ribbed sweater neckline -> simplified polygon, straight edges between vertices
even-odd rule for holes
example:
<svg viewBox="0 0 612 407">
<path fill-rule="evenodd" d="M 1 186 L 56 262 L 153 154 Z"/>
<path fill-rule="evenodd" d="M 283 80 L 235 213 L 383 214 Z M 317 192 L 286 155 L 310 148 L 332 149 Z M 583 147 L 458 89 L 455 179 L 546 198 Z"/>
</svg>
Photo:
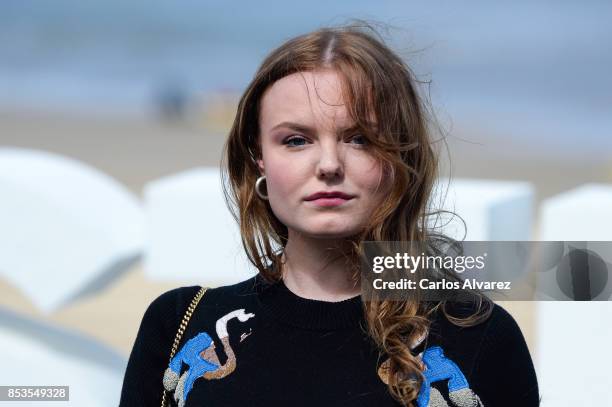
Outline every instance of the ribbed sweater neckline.
<svg viewBox="0 0 612 407">
<path fill-rule="evenodd" d="M 308 330 L 328 330 L 345 329 L 359 327 L 360 323 L 364 321 L 363 306 L 362 299 L 360 295 L 337 302 L 310 299 L 299 296 L 288 289 L 282 279 L 273 283 L 266 282 L 259 273 L 256 277 L 257 297 L 260 305 L 265 312 L 280 322 Z"/>
</svg>

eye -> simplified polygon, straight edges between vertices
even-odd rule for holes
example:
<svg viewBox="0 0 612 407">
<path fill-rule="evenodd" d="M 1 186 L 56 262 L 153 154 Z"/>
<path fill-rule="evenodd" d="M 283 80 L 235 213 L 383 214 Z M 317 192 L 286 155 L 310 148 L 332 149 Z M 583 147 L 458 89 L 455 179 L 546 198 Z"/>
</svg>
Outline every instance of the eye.
<svg viewBox="0 0 612 407">
<path fill-rule="evenodd" d="M 367 140 L 363 135 L 359 134 L 356 134 L 348 138 L 348 141 L 355 144 L 361 145 L 365 145 L 367 144 Z"/>
<path fill-rule="evenodd" d="M 307 141 L 304 137 L 298 136 L 291 136 L 289 137 L 283 141 L 283 145 L 284 143 L 290 147 L 297 147 L 305 145 L 306 141 Z"/>
</svg>

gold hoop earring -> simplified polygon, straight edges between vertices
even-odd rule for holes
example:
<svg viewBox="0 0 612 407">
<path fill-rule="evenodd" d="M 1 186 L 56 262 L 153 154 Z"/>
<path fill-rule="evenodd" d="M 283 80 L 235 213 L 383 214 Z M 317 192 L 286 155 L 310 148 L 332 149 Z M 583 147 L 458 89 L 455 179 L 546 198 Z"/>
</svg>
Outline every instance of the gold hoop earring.
<svg viewBox="0 0 612 407">
<path fill-rule="evenodd" d="M 255 187 L 255 191 L 260 198 L 264 200 L 268 200 L 268 195 L 264 194 L 260 191 L 261 184 L 266 180 L 266 176 L 261 176 L 256 180 Z"/>
</svg>

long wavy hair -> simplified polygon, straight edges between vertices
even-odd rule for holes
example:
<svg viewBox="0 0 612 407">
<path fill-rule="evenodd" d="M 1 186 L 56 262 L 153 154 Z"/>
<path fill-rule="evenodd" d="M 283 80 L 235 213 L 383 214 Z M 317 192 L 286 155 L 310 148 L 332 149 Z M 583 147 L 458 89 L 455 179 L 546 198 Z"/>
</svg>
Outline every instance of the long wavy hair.
<svg viewBox="0 0 612 407">
<path fill-rule="evenodd" d="M 369 151 L 382 165 L 390 189 L 384 200 L 369 217 L 369 222 L 360 234 L 350 239 L 354 250 L 350 257 L 353 280 L 358 279 L 359 257 L 363 252 L 362 241 L 410 241 L 427 242 L 446 239 L 443 235 L 432 230 L 430 217 L 440 211 L 432 211 L 429 202 L 438 173 L 438 156 L 431 134 L 432 115 L 427 104 L 418 92 L 419 81 L 403 60 L 386 46 L 384 41 L 368 23 L 362 23 L 323 28 L 289 40 L 273 51 L 266 57 L 240 99 L 234 121 L 224 148 L 222 167 L 222 183 L 228 207 L 239 224 L 244 248 L 249 259 L 267 281 L 275 282 L 282 276 L 268 265 L 282 260 L 282 251 L 288 239 L 288 228 L 277 219 L 268 202 L 259 198 L 255 190 L 255 183 L 260 174 L 257 161 L 261 156 L 259 137 L 259 114 L 262 95 L 274 82 L 293 73 L 323 69 L 334 69 L 342 79 L 344 101 L 350 116 L 366 140 Z M 439 309 L 455 324 L 469 326 L 486 319 L 490 313 L 490 300 L 477 293 L 478 311 L 466 318 L 457 318 L 446 312 L 445 302 L 380 300 L 363 302 L 368 333 L 377 345 L 381 354 L 388 356 L 383 374 L 391 395 L 403 405 L 412 406 L 423 380 L 421 363 L 408 346 L 427 334 L 433 312 Z"/>
</svg>

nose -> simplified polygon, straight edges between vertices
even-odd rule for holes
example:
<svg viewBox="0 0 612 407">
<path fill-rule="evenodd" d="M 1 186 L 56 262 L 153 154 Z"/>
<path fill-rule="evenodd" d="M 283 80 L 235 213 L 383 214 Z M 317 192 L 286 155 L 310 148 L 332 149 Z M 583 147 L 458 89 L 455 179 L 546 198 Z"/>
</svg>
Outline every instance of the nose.
<svg viewBox="0 0 612 407">
<path fill-rule="evenodd" d="M 321 179 L 330 179 L 343 176 L 344 172 L 344 166 L 342 157 L 340 156 L 340 152 L 337 143 L 335 141 L 327 143 L 321 143 L 321 152 L 316 170 L 317 177 Z"/>
</svg>

